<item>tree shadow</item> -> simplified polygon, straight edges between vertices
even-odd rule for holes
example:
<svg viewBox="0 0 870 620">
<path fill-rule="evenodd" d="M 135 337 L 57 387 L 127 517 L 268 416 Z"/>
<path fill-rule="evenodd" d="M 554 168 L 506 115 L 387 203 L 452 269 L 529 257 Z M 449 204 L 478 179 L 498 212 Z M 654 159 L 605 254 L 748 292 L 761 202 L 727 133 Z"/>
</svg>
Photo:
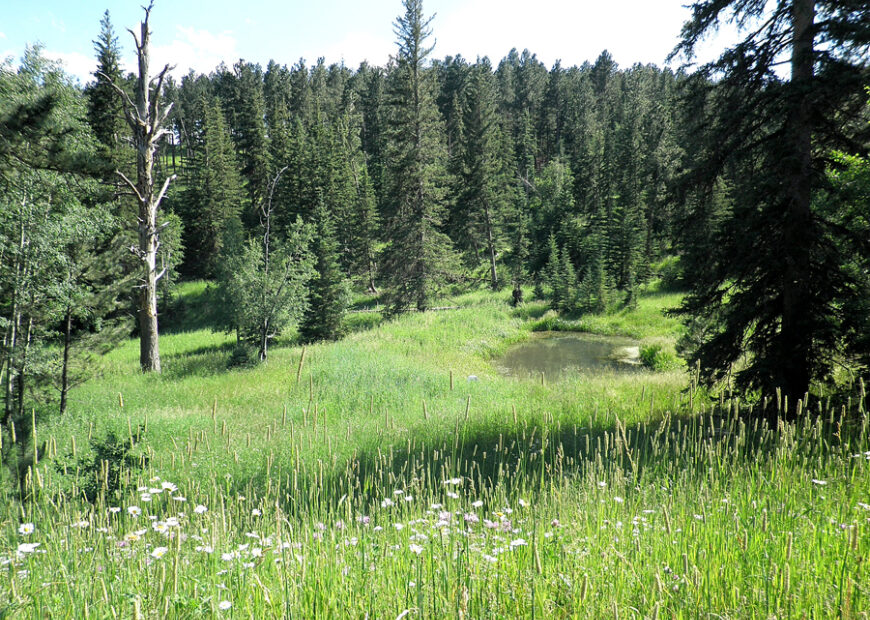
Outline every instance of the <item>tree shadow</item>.
<svg viewBox="0 0 870 620">
<path fill-rule="evenodd" d="M 216 287 L 208 283 L 203 283 L 194 290 L 188 290 L 182 295 L 175 296 L 167 306 L 161 310 L 161 332 L 167 334 L 173 334 L 204 330 L 220 330 L 222 326 L 222 310 Z"/>
<path fill-rule="evenodd" d="M 178 380 L 193 376 L 207 377 L 222 374 L 233 370 L 227 365 L 232 353 L 236 346 L 236 342 L 225 342 L 220 344 L 208 345 L 180 353 L 164 355 L 164 366 L 162 374 L 165 379 Z"/>
<path fill-rule="evenodd" d="M 544 316 L 544 315 L 551 310 L 548 304 L 541 302 L 529 302 L 515 307 L 511 312 L 512 316 L 525 320 L 537 320 Z"/>
<path fill-rule="evenodd" d="M 614 418 L 584 426 L 554 422 L 541 426 L 519 422 L 504 428 L 479 427 L 458 417 L 452 434 L 414 439 L 412 430 L 406 438 L 389 437 L 361 447 L 347 466 L 324 477 L 322 468 L 319 477 L 314 467 L 296 480 L 300 494 L 316 492 L 327 505 L 351 494 L 373 510 L 396 489 L 413 489 L 421 484 L 441 487 L 444 482 L 459 479 L 467 493 L 500 487 L 509 496 L 531 496 L 568 478 L 591 483 L 604 479 L 625 481 L 623 492 L 629 496 L 637 485 L 655 480 L 665 485 L 676 476 L 696 478 L 700 484 L 718 464 L 752 463 L 782 453 L 784 445 L 801 459 L 824 458 L 834 447 L 849 442 L 866 442 L 867 422 L 857 414 L 843 418 L 825 413 L 790 423 L 777 419 L 775 410 L 764 410 L 727 403 L 700 413 L 658 414 L 650 420 L 626 426 Z M 255 484 L 265 483 L 266 470 L 257 475 Z M 288 503 L 284 508 L 292 512 L 295 508 Z"/>
</svg>

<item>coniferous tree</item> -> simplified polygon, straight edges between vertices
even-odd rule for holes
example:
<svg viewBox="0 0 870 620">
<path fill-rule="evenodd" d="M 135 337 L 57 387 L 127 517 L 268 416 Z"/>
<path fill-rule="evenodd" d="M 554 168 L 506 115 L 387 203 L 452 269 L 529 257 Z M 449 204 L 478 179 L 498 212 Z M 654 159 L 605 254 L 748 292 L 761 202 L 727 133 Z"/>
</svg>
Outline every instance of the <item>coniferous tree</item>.
<svg viewBox="0 0 870 620">
<path fill-rule="evenodd" d="M 607 310 L 609 299 L 609 292 L 604 264 L 604 260 L 600 254 L 593 254 L 587 265 L 584 277 L 581 283 L 578 296 L 580 307 L 585 311 L 600 314 Z"/>
<path fill-rule="evenodd" d="M 383 271 L 388 285 L 387 296 L 390 312 L 403 312 L 412 307 L 425 311 L 439 285 L 445 282 L 452 268 L 451 261 L 453 253 L 449 238 L 440 230 L 444 196 L 439 178 L 444 172 L 445 151 L 443 141 L 443 130 L 434 101 L 432 75 L 425 62 L 432 48 L 426 46 L 431 33 L 430 18 L 424 18 L 421 0 L 404 0 L 405 13 L 395 23 L 398 47 L 396 62 L 389 77 L 389 110 L 390 116 L 389 139 L 389 191 L 387 195 L 387 236 L 389 240 L 383 259 Z"/>
<path fill-rule="evenodd" d="M 201 101 L 202 117 L 201 139 L 188 162 L 189 172 L 186 191 L 182 195 L 179 210 L 185 222 L 184 233 L 184 245 L 187 251 L 185 264 L 187 273 L 201 277 L 214 277 L 220 253 L 223 233 L 229 221 L 239 217 L 242 197 L 241 180 L 232 144 L 219 102 L 207 100 L 204 96 Z"/>
<path fill-rule="evenodd" d="M 524 300 L 523 287 L 527 280 L 528 273 L 529 247 L 529 218 L 527 212 L 528 207 L 527 196 L 521 188 L 514 193 L 514 205 L 508 221 L 507 228 L 510 244 L 505 261 L 509 269 L 512 286 L 512 305 L 522 304 Z"/>
<path fill-rule="evenodd" d="M 260 65 L 240 61 L 234 65 L 232 73 L 225 70 L 221 77 L 221 86 L 218 90 L 218 95 L 225 108 L 226 116 L 235 143 L 237 156 L 241 165 L 240 171 L 245 184 L 248 201 L 247 209 L 243 210 L 243 220 L 251 228 L 255 227 L 258 208 L 265 199 L 271 177 L 272 163 L 269 158 L 268 136 L 266 130 L 262 71 Z"/>
<path fill-rule="evenodd" d="M 735 375 L 739 386 L 771 393 L 779 387 L 788 398 L 791 416 L 813 380 L 825 378 L 844 339 L 842 310 L 865 291 L 843 265 L 850 264 L 843 248 L 854 247 L 855 237 L 813 206 L 814 197 L 825 183 L 823 173 L 832 148 L 858 148 L 866 134 L 866 123 L 855 124 L 864 104 L 863 88 L 870 78 L 865 52 L 870 35 L 870 8 L 867 4 L 818 0 L 793 0 L 775 3 L 708 0 L 692 3 L 692 18 L 684 27 L 678 50 L 691 56 L 701 38 L 727 15 L 734 14 L 748 33 L 743 41 L 697 71 L 692 78 L 688 112 L 689 131 L 698 139 L 689 143 L 687 184 L 703 202 L 710 200 L 717 178 L 726 177 L 733 183 L 733 204 L 713 234 L 712 243 L 687 256 L 693 287 L 681 311 L 712 326 L 710 334 L 692 354 L 706 380 L 723 378 L 738 359 L 746 359 Z M 775 74 L 783 54 L 790 54 L 790 76 L 786 81 Z"/>
<path fill-rule="evenodd" d="M 366 165 L 378 205 L 378 213 L 384 213 L 383 199 L 386 180 L 386 123 L 385 80 L 384 72 L 379 68 L 373 68 L 364 63 L 360 67 L 357 75 L 359 82 L 359 107 L 362 118 L 360 133 L 361 147 L 366 156 Z"/>
<path fill-rule="evenodd" d="M 314 274 L 309 284 L 308 304 L 298 329 L 304 341 L 334 340 L 340 338 L 344 331 L 343 321 L 349 298 L 349 291 L 346 279 L 340 267 L 338 248 L 332 219 L 322 198 L 314 212 L 314 234 L 310 250 L 314 260 Z"/>
<path fill-rule="evenodd" d="M 558 276 L 555 284 L 558 291 L 559 302 L 557 307 L 560 311 L 568 313 L 575 311 L 577 309 L 578 291 L 578 282 L 575 267 L 568 251 L 564 247 L 559 249 L 558 258 Z"/>
<path fill-rule="evenodd" d="M 550 291 L 551 302 L 554 307 L 561 306 L 563 289 L 560 283 L 560 255 L 555 236 L 551 234 L 548 240 L 547 247 L 547 259 L 542 271 L 542 283 L 546 285 Z"/>
<path fill-rule="evenodd" d="M 462 164 L 460 175 L 462 190 L 457 198 L 458 212 L 466 223 L 465 227 L 471 234 L 476 242 L 466 252 L 480 246 L 485 254 L 484 261 L 488 264 L 491 288 L 495 290 L 500 285 L 497 270 L 497 255 L 501 240 L 506 212 L 510 204 L 510 179 L 505 154 L 503 135 L 497 121 L 491 68 L 486 58 L 472 68 L 463 110 L 464 144 L 456 149 L 462 151 Z"/>
<path fill-rule="evenodd" d="M 336 220 L 341 229 L 340 251 L 344 271 L 351 277 L 361 279 L 370 293 L 378 292 L 375 284 L 376 266 L 376 249 L 380 227 L 375 193 L 360 140 L 362 115 L 349 108 L 335 126 L 336 147 L 339 152 L 339 157 L 337 178 L 342 187 L 337 197 L 343 202 L 338 205 Z"/>
<path fill-rule="evenodd" d="M 94 82 L 85 89 L 88 102 L 88 121 L 98 142 L 101 146 L 101 153 L 106 162 L 105 178 L 114 180 L 114 170 L 121 168 L 123 164 L 123 152 L 121 139 L 125 131 L 125 126 L 122 100 L 111 84 L 123 84 L 123 78 L 120 67 L 121 51 L 111 21 L 109 11 L 106 10 L 100 24 L 101 28 L 100 35 L 93 45 L 97 55 L 97 68 L 94 73 Z"/>
</svg>

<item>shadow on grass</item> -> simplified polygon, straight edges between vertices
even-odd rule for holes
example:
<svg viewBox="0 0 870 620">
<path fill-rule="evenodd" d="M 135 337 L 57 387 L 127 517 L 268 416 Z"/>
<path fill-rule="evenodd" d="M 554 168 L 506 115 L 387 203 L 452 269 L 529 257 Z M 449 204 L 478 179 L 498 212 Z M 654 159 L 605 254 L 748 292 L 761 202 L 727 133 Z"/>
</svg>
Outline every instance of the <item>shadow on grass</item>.
<svg viewBox="0 0 870 620">
<path fill-rule="evenodd" d="M 212 376 L 224 373 L 229 371 L 228 362 L 235 347 L 236 342 L 226 342 L 221 344 L 203 346 L 183 353 L 164 355 L 164 369 L 163 376 L 169 379 L 181 379 L 193 376 Z"/>
<path fill-rule="evenodd" d="M 422 496 L 421 481 L 437 494 L 451 490 L 442 483 L 458 477 L 467 492 L 481 493 L 483 489 L 502 488 L 508 497 L 533 495 L 568 478 L 594 485 L 604 479 L 625 481 L 621 493 L 629 496 L 635 487 L 653 483 L 666 486 L 677 478 L 698 480 L 699 484 L 710 475 L 711 468 L 733 470 L 738 465 L 770 458 L 803 460 L 826 457 L 841 445 L 867 444 L 867 420 L 856 413 L 844 419 L 826 414 L 804 419 L 793 425 L 775 420 L 776 412 L 726 406 L 699 414 L 661 415 L 652 420 L 626 427 L 614 420 L 585 426 L 561 425 L 557 422 L 542 427 L 519 422 L 508 428 L 477 428 L 457 419 L 454 432 L 446 436 L 387 440 L 360 447 L 354 459 L 324 477 L 320 462 L 298 477 L 299 493 L 318 495 L 327 505 L 351 494 L 373 510 L 396 489 L 408 489 Z M 251 482 L 258 484 L 265 482 L 266 471 L 261 471 Z M 291 512 L 299 508 L 289 504 L 284 507 Z"/>
<path fill-rule="evenodd" d="M 512 316 L 525 320 L 537 320 L 544 316 L 550 309 L 546 303 L 537 301 L 533 301 L 516 307 L 511 312 Z"/>
<path fill-rule="evenodd" d="M 217 290 L 214 285 L 203 283 L 191 283 L 190 289 L 174 298 L 167 308 L 161 312 L 161 332 L 169 334 L 174 334 L 202 330 L 221 330 L 221 307 L 217 294 Z"/>
</svg>

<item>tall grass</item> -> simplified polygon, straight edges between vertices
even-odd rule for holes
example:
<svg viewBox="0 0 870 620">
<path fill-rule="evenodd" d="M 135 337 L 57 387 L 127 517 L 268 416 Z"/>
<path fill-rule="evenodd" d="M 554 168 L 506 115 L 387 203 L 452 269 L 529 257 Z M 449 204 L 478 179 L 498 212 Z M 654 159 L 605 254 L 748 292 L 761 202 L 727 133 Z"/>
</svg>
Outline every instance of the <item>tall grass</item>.
<svg viewBox="0 0 870 620">
<path fill-rule="evenodd" d="M 228 371 L 226 337 L 189 329 L 162 339 L 167 372 L 161 377 L 137 375 L 133 345 L 107 356 L 102 378 L 77 390 L 70 417 L 36 428 L 48 447 L 19 497 L 0 496 L 0 616 L 131 617 L 682 617 L 860 617 L 870 609 L 870 423 L 863 400 L 838 408 L 813 401 L 797 424 L 766 422 L 777 414 L 775 403 L 709 402 L 678 372 L 633 375 L 599 374 L 559 380 L 515 380 L 498 376 L 489 361 L 509 344 L 527 338 L 534 318 L 511 310 L 503 300 L 477 294 L 458 299 L 461 310 L 408 316 L 355 333 L 339 344 L 276 348 L 266 367 Z M 91 446 L 126 445 L 131 459 L 95 462 Z"/>
</svg>

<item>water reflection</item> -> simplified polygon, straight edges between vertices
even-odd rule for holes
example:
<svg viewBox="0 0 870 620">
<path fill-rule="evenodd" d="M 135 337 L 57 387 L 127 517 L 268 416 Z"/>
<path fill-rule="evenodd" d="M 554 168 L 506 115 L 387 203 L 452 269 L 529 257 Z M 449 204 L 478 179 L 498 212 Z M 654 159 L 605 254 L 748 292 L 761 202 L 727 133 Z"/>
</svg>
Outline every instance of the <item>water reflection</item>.
<svg viewBox="0 0 870 620">
<path fill-rule="evenodd" d="M 499 359 L 494 362 L 499 371 L 507 376 L 526 377 L 540 376 L 541 371 L 548 377 L 556 377 L 571 373 L 601 371 L 638 372 L 643 370 L 639 357 L 639 347 L 637 342 L 628 338 L 604 336 L 580 333 L 544 332 L 533 335 L 531 340 L 512 347 Z"/>
</svg>

